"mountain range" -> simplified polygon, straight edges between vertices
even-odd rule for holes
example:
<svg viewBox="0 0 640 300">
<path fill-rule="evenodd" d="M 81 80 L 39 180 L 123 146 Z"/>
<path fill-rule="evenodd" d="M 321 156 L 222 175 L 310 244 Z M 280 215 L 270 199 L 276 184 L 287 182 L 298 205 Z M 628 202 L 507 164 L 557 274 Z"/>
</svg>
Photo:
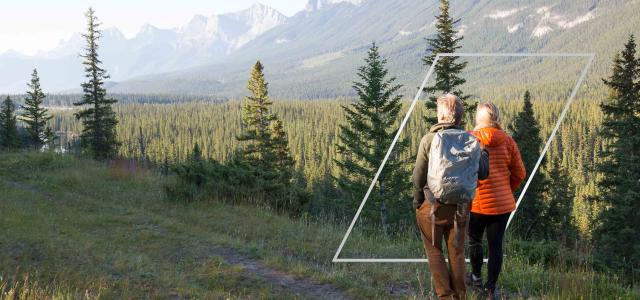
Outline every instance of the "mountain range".
<svg viewBox="0 0 640 300">
<path fill-rule="evenodd" d="M 391 72 L 406 87 L 404 92 L 411 93 L 420 82 L 426 68 L 420 61 L 426 50 L 425 38 L 434 36 L 434 17 L 438 12 L 438 0 L 310 0 L 304 10 L 290 17 L 286 17 L 270 7 L 256 3 L 246 10 L 234 13 L 210 16 L 196 16 L 184 26 L 173 29 L 161 29 L 146 24 L 133 39 L 127 39 L 115 28 L 104 29 L 100 54 L 114 81 L 110 86 L 110 91 L 121 93 L 213 94 L 230 98 L 242 96 L 250 68 L 258 58 L 263 62 L 273 96 L 281 98 L 328 98 L 353 95 L 351 84 L 370 44 L 375 41 L 388 61 Z M 462 0 L 452 1 L 451 14 L 460 20 L 456 27 L 464 38 L 462 52 L 596 52 L 596 62 L 589 78 L 594 85 L 607 72 L 613 53 L 621 48 L 630 33 L 640 34 L 640 1 L 607 0 L 551 1 Z M 78 34 L 53 50 L 32 58 L 13 52 L 0 54 L 0 92 L 23 92 L 31 68 L 38 67 L 42 75 L 43 85 L 49 91 L 71 90 L 83 80 L 79 56 L 83 40 Z M 528 59 L 500 69 L 498 60 L 486 60 L 470 63 L 468 80 L 491 78 L 495 81 L 524 82 L 535 84 L 565 80 L 566 76 L 553 70 L 573 70 L 579 63 L 565 59 L 555 60 Z"/>
<path fill-rule="evenodd" d="M 162 29 L 149 24 L 144 25 L 133 38 L 127 39 L 120 30 L 114 27 L 104 29 L 100 41 L 100 55 L 113 80 L 117 81 L 142 75 L 159 73 L 192 67 L 220 60 L 241 48 L 247 43 L 269 30 L 284 23 L 287 19 L 284 15 L 270 7 L 256 2 L 250 8 L 237 12 L 210 16 L 196 15 L 186 24 L 178 28 Z M 24 90 L 24 74 L 28 74 L 33 67 L 38 67 L 42 76 L 44 87 L 53 90 L 62 90 L 76 87 L 82 79 L 82 70 L 78 56 L 85 42 L 80 33 L 76 33 L 68 40 L 62 41 L 57 47 L 49 51 L 45 51 L 31 57 L 11 51 L 0 54 L 0 68 L 7 71 L 0 75 L 0 91 Z"/>
</svg>

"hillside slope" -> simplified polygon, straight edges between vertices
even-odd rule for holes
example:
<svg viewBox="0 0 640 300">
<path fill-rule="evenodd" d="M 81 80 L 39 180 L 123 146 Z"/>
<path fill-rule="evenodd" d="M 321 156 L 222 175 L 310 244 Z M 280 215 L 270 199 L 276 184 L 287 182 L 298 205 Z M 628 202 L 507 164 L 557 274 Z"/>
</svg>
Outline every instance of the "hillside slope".
<svg viewBox="0 0 640 300">
<path fill-rule="evenodd" d="M 227 204 L 216 201 L 187 204 L 176 203 L 164 198 L 161 185 L 167 180 L 150 171 L 122 162 L 113 162 L 107 165 L 72 157 L 43 153 L 3 153 L 0 159 L 0 254 L 0 299 L 11 298 L 12 293 L 22 293 L 23 297 L 40 298 L 64 297 L 113 298 L 286 298 L 421 298 L 428 294 L 428 274 L 426 266 L 419 264 L 404 265 L 372 264 L 332 264 L 331 258 L 346 225 L 306 220 L 293 220 L 254 206 Z M 529 265 L 508 251 L 501 282 L 514 299 L 533 296 L 563 299 L 579 298 L 600 299 L 608 298 L 631 299 L 640 297 L 640 291 L 617 287 L 615 279 L 604 277 L 587 270 L 544 269 L 539 265 Z M 355 255 L 362 254 L 378 244 L 392 244 L 383 237 L 372 238 L 354 234 Z M 419 242 L 412 237 L 384 250 L 390 254 L 402 253 L 402 248 L 419 248 Z"/>
</svg>

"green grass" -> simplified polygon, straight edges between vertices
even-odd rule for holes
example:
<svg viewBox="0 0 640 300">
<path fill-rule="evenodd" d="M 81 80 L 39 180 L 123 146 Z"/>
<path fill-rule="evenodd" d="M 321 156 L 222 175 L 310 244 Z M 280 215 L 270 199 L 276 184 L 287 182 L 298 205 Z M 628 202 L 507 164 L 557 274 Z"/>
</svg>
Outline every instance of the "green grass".
<svg viewBox="0 0 640 300">
<path fill-rule="evenodd" d="M 224 260 L 215 250 L 219 247 L 234 249 L 244 256 L 279 271 L 323 283 L 329 283 L 353 298 L 390 298 L 400 292 L 404 298 L 423 298 L 429 294 L 429 276 L 427 267 L 422 264 L 333 264 L 331 259 L 346 229 L 346 225 L 302 219 L 294 220 L 259 207 L 244 205 L 233 205 L 212 201 L 183 204 L 166 199 L 162 187 L 166 179 L 146 170 L 130 170 L 126 164 L 108 165 L 74 157 L 32 153 L 1 153 L 0 161 L 0 298 L 12 298 L 11 293 L 27 295 L 21 298 L 213 298 L 306 298 L 306 295 L 291 292 Z M 500 282 L 514 297 L 541 297 L 555 299 L 636 299 L 640 297 L 639 289 L 622 287 L 615 279 L 598 274 L 588 269 L 561 270 L 528 263 L 518 256 L 507 256 Z M 345 255 L 412 255 L 420 250 L 419 242 L 412 235 L 397 242 L 381 237 L 368 237 L 355 230 L 345 249 Z"/>
</svg>

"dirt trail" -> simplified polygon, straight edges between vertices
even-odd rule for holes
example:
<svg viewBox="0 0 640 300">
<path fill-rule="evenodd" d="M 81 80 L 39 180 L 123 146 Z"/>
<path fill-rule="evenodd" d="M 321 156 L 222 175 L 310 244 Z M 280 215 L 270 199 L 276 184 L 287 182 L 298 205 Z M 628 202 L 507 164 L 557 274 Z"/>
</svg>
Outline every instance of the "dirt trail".
<svg viewBox="0 0 640 300">
<path fill-rule="evenodd" d="M 256 260 L 250 259 L 229 248 L 211 248 L 211 254 L 221 256 L 226 262 L 236 265 L 241 265 L 248 276 L 263 278 L 268 283 L 272 284 L 274 289 L 295 293 L 318 299 L 352 299 L 345 295 L 342 291 L 329 284 L 318 283 L 310 279 L 298 277 L 273 269 Z"/>
<path fill-rule="evenodd" d="M 18 182 L 8 180 L 0 178 L 0 182 L 1 182 L 7 185 L 16 189 L 20 189 L 21 190 L 30 192 L 35 193 L 46 194 L 44 195 L 50 196 L 50 194 L 44 192 L 32 186 Z"/>
<path fill-rule="evenodd" d="M 273 289 L 277 291 L 284 291 L 316 299 L 333 299 L 342 300 L 351 298 L 345 295 L 344 292 L 329 284 L 318 283 L 308 278 L 298 277 L 269 267 L 259 261 L 249 258 L 230 248 L 217 247 L 213 247 L 208 250 L 207 256 L 220 256 L 229 264 L 242 266 L 244 272 L 247 277 L 259 278 L 272 285 Z M 36 187 L 23 183 L 0 178 L 0 182 L 13 188 L 33 193 L 45 195 L 48 199 L 52 199 L 53 195 Z M 87 197 L 80 194 L 66 192 L 66 194 L 73 194 L 76 196 Z"/>
</svg>

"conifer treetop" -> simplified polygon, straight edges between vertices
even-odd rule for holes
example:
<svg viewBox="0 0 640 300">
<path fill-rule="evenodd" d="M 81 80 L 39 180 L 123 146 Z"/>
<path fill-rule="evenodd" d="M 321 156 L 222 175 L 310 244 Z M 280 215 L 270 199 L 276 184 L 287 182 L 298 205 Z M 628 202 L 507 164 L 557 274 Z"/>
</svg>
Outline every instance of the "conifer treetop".
<svg viewBox="0 0 640 300">
<path fill-rule="evenodd" d="M 46 96 L 42 90 L 40 83 L 40 78 L 36 69 L 34 69 L 31 75 L 31 79 L 28 85 L 27 96 L 24 100 L 24 105 L 20 106 L 23 110 L 20 120 L 25 123 L 31 145 L 38 149 L 40 147 L 53 139 L 53 135 L 47 124 L 52 117 L 49 113 L 47 109 L 43 107 L 43 103 Z"/>
<path fill-rule="evenodd" d="M 83 131 L 81 135 L 81 144 L 84 150 L 89 152 L 95 159 L 106 159 L 116 156 L 120 143 L 117 139 L 116 125 L 119 123 L 112 107 L 117 101 L 116 99 L 107 97 L 107 92 L 104 86 L 104 81 L 109 78 L 105 69 L 101 67 L 102 62 L 99 58 L 98 51 L 98 41 L 101 36 L 100 25 L 93 9 L 89 8 L 85 15 L 87 19 L 87 31 L 83 36 L 86 42 L 83 53 L 80 55 L 83 59 L 84 70 L 87 81 L 81 84 L 83 91 L 83 98 L 78 102 L 73 104 L 77 106 L 82 106 L 82 109 L 75 114 L 77 119 L 82 119 L 83 125 Z"/>
<path fill-rule="evenodd" d="M 610 95 L 600 106 L 604 116 L 601 134 L 608 142 L 601 153 L 602 159 L 596 166 L 601 175 L 598 182 L 599 195 L 594 198 L 605 206 L 599 217 L 600 221 L 593 234 L 597 241 L 595 255 L 597 261 L 624 273 L 625 277 L 638 278 L 640 267 L 640 258 L 636 250 L 640 248 L 640 243 L 637 238 L 640 233 L 640 218 L 638 208 L 640 197 L 640 150 L 640 60 L 637 56 L 635 38 L 631 35 L 621 52 L 614 57 L 611 77 L 602 80 L 610 89 Z"/>
<path fill-rule="evenodd" d="M 462 71 L 466 68 L 467 62 L 456 56 L 443 56 L 438 58 L 434 70 L 434 76 L 435 82 L 431 85 L 424 88 L 425 93 L 430 97 L 425 104 L 428 109 L 435 111 L 437 97 L 443 94 L 450 93 L 454 94 L 463 100 L 466 115 L 470 115 L 474 114 L 477 103 L 469 103 L 470 96 L 465 94 L 460 88 L 466 81 L 461 75 Z M 427 46 L 426 53 L 422 60 L 425 66 L 431 66 L 438 54 L 445 53 L 454 53 L 462 47 L 461 44 L 463 38 L 455 28 L 456 24 L 460 23 L 460 19 L 454 19 L 450 14 L 449 0 L 441 0 L 439 13 L 436 17 L 436 36 L 427 39 Z M 437 123 L 437 117 L 431 116 L 424 119 L 431 124 Z"/>
<path fill-rule="evenodd" d="M 11 148 L 16 148 L 19 143 L 17 128 L 17 119 L 15 113 L 16 106 L 8 95 L 2 102 L 0 106 L 0 148 L 4 149 Z"/>
<path fill-rule="evenodd" d="M 333 177 L 340 189 L 349 201 L 343 204 L 348 210 L 355 209 L 374 177 L 397 131 L 396 123 L 402 106 L 401 100 L 402 96 L 396 93 L 402 86 L 395 83 L 396 78 L 389 76 L 386 66 L 387 60 L 381 57 L 377 44 L 372 43 L 362 66 L 358 68 L 357 75 L 360 80 L 353 83 L 353 88 L 359 98 L 349 105 L 343 105 L 342 108 L 347 122 L 339 125 L 338 143 L 336 145 L 338 156 L 334 159 L 339 175 Z M 377 206 L 377 209 L 365 211 L 366 219 L 382 225 L 386 234 L 392 225 L 396 225 L 407 219 L 404 208 L 409 201 L 407 191 L 409 191 L 409 175 L 407 169 L 407 161 L 398 158 L 395 154 L 385 165 L 376 182 L 377 193 L 370 195 L 370 205 Z M 403 153 L 407 149 L 409 141 L 405 136 L 394 147 L 394 154 Z"/>
</svg>

